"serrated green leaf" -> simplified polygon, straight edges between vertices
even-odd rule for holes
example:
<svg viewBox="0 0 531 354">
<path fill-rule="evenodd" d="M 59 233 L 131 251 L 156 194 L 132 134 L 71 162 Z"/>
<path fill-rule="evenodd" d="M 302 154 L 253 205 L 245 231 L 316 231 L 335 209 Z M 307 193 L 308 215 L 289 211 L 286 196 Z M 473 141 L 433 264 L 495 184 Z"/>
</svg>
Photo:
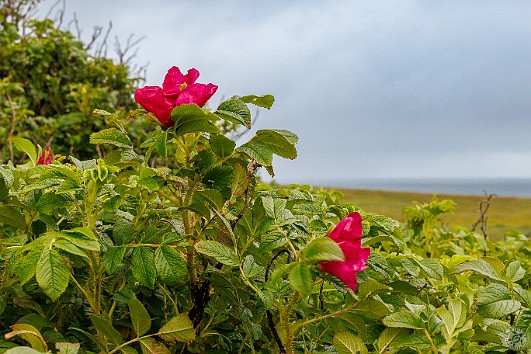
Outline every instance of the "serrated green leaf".
<svg viewBox="0 0 531 354">
<path fill-rule="evenodd" d="M 500 259 L 492 257 L 486 256 L 482 257 L 482 259 L 492 266 L 491 267 L 495 270 L 496 274 L 500 277 L 502 275 L 505 268 L 505 264 Z"/>
<path fill-rule="evenodd" d="M 230 139 L 223 135 L 219 134 L 211 134 L 209 141 L 210 142 L 210 146 L 212 150 L 218 157 L 223 158 L 227 157 L 233 152 L 236 145 L 236 142 Z"/>
<path fill-rule="evenodd" d="M 90 139 L 90 144 L 110 144 L 118 147 L 125 148 L 132 148 L 132 144 L 131 141 L 127 135 L 114 127 L 112 128 L 105 129 L 95 133 L 91 134 Z"/>
<path fill-rule="evenodd" d="M 171 353 L 165 345 L 159 342 L 152 338 L 144 338 L 140 340 L 141 349 L 143 354 L 171 354 Z"/>
<path fill-rule="evenodd" d="M 146 247 L 142 246 L 140 247 L 136 247 L 132 254 L 131 263 L 131 267 L 133 275 L 138 282 L 142 285 L 152 289 L 154 288 L 154 286 L 156 275 L 155 259 L 153 254 L 151 250 Z"/>
<path fill-rule="evenodd" d="M 103 261 L 106 272 L 110 275 L 114 274 L 122 262 L 125 254 L 126 250 L 125 246 L 119 246 L 115 247 L 111 247 L 107 249 L 103 255 Z"/>
<path fill-rule="evenodd" d="M 283 198 L 274 198 L 270 196 L 263 196 L 262 199 L 262 204 L 266 212 L 267 216 L 268 216 L 278 221 L 282 216 L 286 207 L 287 200 Z"/>
<path fill-rule="evenodd" d="M 80 343 L 59 342 L 58 341 L 55 345 L 56 349 L 58 350 L 58 354 L 77 354 L 79 351 L 80 347 Z"/>
<path fill-rule="evenodd" d="M 202 179 L 202 182 L 209 188 L 215 189 L 221 192 L 222 194 L 229 191 L 231 187 L 232 179 L 232 166 L 225 164 L 213 168 L 206 173 L 205 174 Z"/>
<path fill-rule="evenodd" d="M 26 346 L 16 346 L 18 347 L 11 348 L 4 352 L 4 354 L 42 354 L 43 352 L 34 349 Z"/>
<path fill-rule="evenodd" d="M 261 266 L 254 261 L 254 257 L 251 255 L 247 255 L 244 259 L 242 266 L 243 271 L 246 277 L 251 278 L 259 274 L 263 273 L 264 269 L 265 268 Z"/>
<path fill-rule="evenodd" d="M 455 324 L 457 329 L 458 328 L 464 326 L 465 323 L 467 318 L 467 312 L 465 304 L 461 299 L 451 299 L 448 303 L 448 308 L 453 318 Z"/>
<path fill-rule="evenodd" d="M 35 276 L 36 272 L 37 266 L 38 261 L 42 253 L 42 249 L 29 252 L 23 256 L 18 256 L 16 260 L 14 272 L 19 279 L 21 285 L 23 285 Z"/>
<path fill-rule="evenodd" d="M 380 291 L 389 291 L 393 288 L 391 288 L 372 279 L 369 279 L 359 284 L 358 287 L 357 291 L 360 298 L 367 298 L 367 297 Z"/>
<path fill-rule="evenodd" d="M 29 140 L 24 138 L 14 137 L 10 139 L 16 149 L 27 154 L 33 164 L 36 164 L 37 160 L 37 152 L 35 147 L 33 143 Z"/>
<path fill-rule="evenodd" d="M 493 267 L 487 262 L 483 259 L 476 260 L 465 262 L 457 265 L 452 269 L 452 273 L 456 274 L 461 273 L 467 271 L 473 271 L 490 278 L 494 280 L 503 281 L 498 275 Z"/>
<path fill-rule="evenodd" d="M 388 349 L 395 347 L 396 343 L 401 339 L 409 336 L 410 332 L 408 329 L 402 328 L 394 328 L 385 328 L 381 333 L 376 343 L 377 348 L 379 353 L 384 353 Z"/>
<path fill-rule="evenodd" d="M 361 301 L 352 309 L 352 313 L 355 313 L 370 318 L 375 318 L 379 319 L 390 314 L 390 311 L 385 304 L 380 301 L 370 298 Z"/>
<path fill-rule="evenodd" d="M 129 313 L 133 328 L 138 338 L 143 335 L 150 329 L 151 325 L 151 319 L 149 314 L 142 303 L 136 298 L 132 298 L 128 304 L 129 309 Z"/>
<path fill-rule="evenodd" d="M 78 247 L 85 250 L 95 251 L 99 251 L 100 249 L 100 245 L 98 241 L 90 239 L 85 238 L 78 234 L 74 233 L 68 233 L 64 232 L 62 238 L 67 240 Z"/>
<path fill-rule="evenodd" d="M 488 285 L 479 291 L 477 299 L 477 304 L 482 305 L 492 303 L 499 300 L 505 300 L 510 299 L 510 292 L 507 286 L 501 284 L 493 283 Z"/>
<path fill-rule="evenodd" d="M 234 201 L 238 197 L 244 194 L 249 184 L 247 177 L 246 171 L 240 164 L 235 164 L 233 171 L 233 178 L 231 184 L 231 201 Z"/>
<path fill-rule="evenodd" d="M 103 319 L 94 315 L 90 314 L 89 317 L 91 321 L 94 325 L 98 331 L 111 341 L 115 346 L 121 345 L 122 339 L 120 333 L 115 329 L 110 321 L 106 319 Z"/>
<path fill-rule="evenodd" d="M 197 243 L 195 247 L 198 252 L 214 258 L 219 262 L 226 265 L 235 266 L 239 266 L 240 262 L 237 255 L 233 249 L 217 241 L 208 240 Z"/>
<path fill-rule="evenodd" d="M 157 152 L 161 157 L 167 157 L 167 148 L 168 130 L 161 130 L 161 132 L 154 144 Z"/>
<path fill-rule="evenodd" d="M 36 280 L 43 291 L 54 301 L 58 299 L 61 294 L 66 290 L 69 282 L 69 270 L 63 259 L 57 251 L 53 249 L 45 249 L 38 260 L 36 272 Z"/>
<path fill-rule="evenodd" d="M 248 95 L 246 96 L 240 97 L 240 100 L 246 103 L 250 103 L 263 108 L 270 109 L 272 106 L 274 102 L 274 96 L 270 95 L 264 95 L 260 96 L 252 95 Z"/>
<path fill-rule="evenodd" d="M 531 310 L 529 309 L 523 309 L 519 314 L 514 325 L 514 328 L 516 328 L 523 332 L 525 336 L 526 347 L 531 347 Z"/>
<path fill-rule="evenodd" d="M 513 291 L 517 293 L 528 308 L 531 307 L 531 291 L 524 289 L 515 287 L 514 286 Z"/>
<path fill-rule="evenodd" d="M 526 272 L 525 270 L 518 261 L 513 261 L 506 266 L 505 271 L 506 275 L 510 278 L 512 282 L 516 282 L 524 278 Z"/>
<path fill-rule="evenodd" d="M 353 334 L 348 332 L 342 332 L 334 335 L 333 340 L 333 344 L 339 354 L 368 354 L 368 350 L 362 340 Z"/>
<path fill-rule="evenodd" d="M 206 189 L 196 193 L 196 195 L 198 195 L 211 206 L 217 209 L 217 210 L 221 210 L 223 207 L 225 201 L 223 197 L 219 191 L 214 189 Z"/>
<path fill-rule="evenodd" d="M 344 256 L 343 252 L 337 243 L 331 239 L 327 237 L 321 237 L 313 240 L 304 247 L 303 252 L 303 259 L 307 261 L 317 262 L 328 261 L 344 261 Z"/>
<path fill-rule="evenodd" d="M 263 290 L 257 289 L 257 294 L 261 300 L 263 304 L 265 309 L 271 309 L 272 305 L 273 307 L 274 298 L 273 294 L 269 291 L 267 290 Z"/>
<path fill-rule="evenodd" d="M 63 240 L 58 240 L 54 242 L 53 246 L 58 249 L 60 249 L 71 254 L 86 258 L 87 258 L 87 254 L 81 249 L 67 240 L 61 239 Z"/>
<path fill-rule="evenodd" d="M 516 311 L 520 308 L 521 304 L 519 301 L 511 299 L 510 292 L 508 288 L 502 284 L 492 283 L 480 290 L 477 298 L 478 308 L 477 310 L 480 315 L 491 318 L 500 318 Z"/>
<path fill-rule="evenodd" d="M 295 290 L 305 295 L 309 295 L 313 289 L 314 281 L 310 270 L 305 263 L 299 262 L 289 271 L 288 277 L 290 284 Z"/>
<path fill-rule="evenodd" d="M 112 230 L 113 240 L 115 244 L 120 245 L 126 244 L 130 243 L 133 239 L 136 232 L 134 225 L 131 221 L 124 218 L 119 218 L 114 225 Z"/>
<path fill-rule="evenodd" d="M 22 323 L 18 323 L 10 326 L 12 331 L 4 335 L 6 339 L 14 338 L 14 336 L 18 336 L 26 341 L 30 343 L 31 347 L 39 351 L 40 353 L 45 352 L 48 350 L 46 343 L 42 335 L 38 329 L 31 325 Z M 12 351 L 16 353 L 16 349 Z"/>
<path fill-rule="evenodd" d="M 195 330 L 191 321 L 186 314 L 178 314 L 164 325 L 156 334 L 165 340 L 173 340 L 181 342 L 188 342 L 194 340 L 196 335 Z"/>
<path fill-rule="evenodd" d="M 91 240 L 93 240 L 97 241 L 98 239 L 96 235 L 95 235 L 93 231 L 86 227 L 75 227 L 75 228 L 64 230 L 64 232 L 75 235 L 78 234 L 77 236 L 81 235 Z M 93 249 L 95 250 L 99 250 L 99 248 L 97 249 Z"/>
<path fill-rule="evenodd" d="M 418 349 L 416 350 L 421 350 L 426 349 L 431 347 L 431 344 L 429 340 L 423 333 L 418 332 L 414 332 L 408 336 L 405 337 L 400 339 L 396 342 L 396 347 L 412 347 Z"/>
<path fill-rule="evenodd" d="M 49 214 L 55 213 L 57 209 L 62 209 L 70 203 L 70 200 L 68 196 L 55 193 L 44 193 L 39 199 L 36 205 L 37 210 L 42 213 Z"/>
<path fill-rule="evenodd" d="M 24 216 L 15 207 L 7 206 L 0 206 L 0 223 L 2 223 L 16 227 L 18 229 L 25 229 L 26 223 Z"/>
<path fill-rule="evenodd" d="M 187 267 L 186 263 L 178 251 L 164 244 L 155 251 L 155 265 L 160 278 L 166 285 L 176 285 L 184 281 L 188 275 Z"/>
<path fill-rule="evenodd" d="M 507 315 L 515 312 L 520 309 L 521 303 L 516 300 L 500 300 L 487 304 L 478 306 L 477 312 L 481 315 L 485 317 L 494 318 L 500 318 Z"/>
<path fill-rule="evenodd" d="M 135 349 L 129 346 L 124 346 L 120 348 L 120 352 L 123 354 L 138 354 L 138 351 Z"/>
<path fill-rule="evenodd" d="M 272 232 L 266 234 L 262 236 L 259 247 L 260 252 L 265 253 L 277 248 L 284 246 L 288 241 L 287 237 L 283 233 L 279 232 Z"/>
<path fill-rule="evenodd" d="M 420 316 L 414 313 L 410 312 L 402 311 L 398 311 L 400 312 L 393 313 L 389 315 L 383 319 L 383 323 L 388 327 L 403 328 L 418 329 L 422 329 L 427 328 Z"/>
<path fill-rule="evenodd" d="M 432 259 L 422 259 L 415 262 L 419 264 L 422 269 L 427 275 L 428 277 L 440 280 L 443 278 L 443 274 L 444 268 L 440 262 L 436 260 Z"/>
<path fill-rule="evenodd" d="M 273 153 L 267 144 L 259 141 L 249 141 L 236 149 L 237 152 L 240 152 L 245 154 L 256 161 L 259 164 L 263 166 L 271 166 L 273 159 Z"/>
<path fill-rule="evenodd" d="M 175 135 L 181 135 L 187 133 L 198 132 L 217 133 L 219 130 L 217 126 L 212 123 L 217 120 L 218 116 L 206 110 L 203 110 L 195 104 L 184 104 L 174 108 L 171 113 L 171 118 L 174 123 Z"/>
<path fill-rule="evenodd" d="M 79 183 L 71 179 L 64 179 L 55 189 L 55 193 L 58 194 L 64 194 L 79 190 L 81 190 L 81 187 Z"/>
<path fill-rule="evenodd" d="M 457 325 L 453 316 L 451 312 L 445 308 L 438 308 L 437 311 L 438 316 L 439 316 L 443 323 L 443 326 L 441 331 L 443 335 L 447 342 L 449 342 L 452 338 Z"/>
<path fill-rule="evenodd" d="M 294 146 L 298 140 L 298 137 L 294 134 L 286 130 L 258 130 L 255 136 L 252 140 L 264 143 L 268 146 L 270 151 L 275 154 L 285 158 L 292 159 L 296 158 L 297 154 L 296 148 Z"/>
<path fill-rule="evenodd" d="M 233 97 L 221 103 L 217 109 L 215 113 L 224 119 L 228 120 L 234 123 L 241 124 L 250 129 L 251 127 L 251 114 L 247 106 L 239 97 Z"/>
</svg>

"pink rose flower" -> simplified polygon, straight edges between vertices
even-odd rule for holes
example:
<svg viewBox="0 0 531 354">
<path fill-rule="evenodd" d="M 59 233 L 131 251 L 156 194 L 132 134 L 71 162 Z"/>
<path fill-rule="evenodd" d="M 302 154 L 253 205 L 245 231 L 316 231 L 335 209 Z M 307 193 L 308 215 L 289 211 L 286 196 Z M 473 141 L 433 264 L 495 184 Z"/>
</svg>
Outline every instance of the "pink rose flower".
<svg viewBox="0 0 531 354">
<path fill-rule="evenodd" d="M 53 158 L 52 155 L 51 150 L 48 146 L 43 152 L 39 158 L 36 164 L 37 165 L 47 165 L 53 162 Z"/>
<path fill-rule="evenodd" d="M 163 82 L 162 87 L 156 86 L 147 86 L 136 90 L 134 94 L 134 100 L 149 112 L 153 113 L 163 128 L 167 128 L 172 126 L 171 113 L 172 109 L 183 104 L 195 104 L 202 108 L 206 103 L 214 94 L 219 87 L 210 83 L 206 84 L 195 83 L 200 73 L 194 68 L 188 70 L 187 74 L 183 75 L 178 67 L 174 66 L 168 70 Z"/>
<path fill-rule="evenodd" d="M 365 263 L 370 254 L 370 249 L 361 247 L 362 225 L 362 219 L 359 213 L 353 212 L 348 215 L 345 219 L 341 220 L 332 232 L 327 236 L 337 243 L 343 252 L 345 259 L 344 261 L 337 261 L 323 262 L 319 265 L 321 270 L 338 278 L 345 283 L 348 287 L 354 291 L 357 287 L 357 273 L 365 270 Z"/>
</svg>

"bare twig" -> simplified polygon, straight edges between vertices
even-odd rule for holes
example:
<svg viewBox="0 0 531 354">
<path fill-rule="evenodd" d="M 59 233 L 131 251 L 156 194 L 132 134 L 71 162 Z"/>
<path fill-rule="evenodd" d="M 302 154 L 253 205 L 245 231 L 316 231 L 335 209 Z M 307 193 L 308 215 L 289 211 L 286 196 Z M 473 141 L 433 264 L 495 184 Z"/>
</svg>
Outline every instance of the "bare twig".
<svg viewBox="0 0 531 354">
<path fill-rule="evenodd" d="M 497 194 L 491 194 L 487 195 L 486 191 L 485 193 L 486 199 L 480 202 L 479 208 L 480 216 L 479 218 L 473 226 L 471 231 L 475 231 L 478 226 L 480 226 L 480 229 L 486 241 L 488 239 L 487 228 L 487 222 L 488 220 L 487 213 L 490 207 L 491 199 Z M 486 251 L 484 251 L 484 255 L 486 256 Z"/>
<path fill-rule="evenodd" d="M 91 38 L 91 39 L 86 45 L 85 43 L 84 49 L 87 51 L 91 50 L 90 49 L 101 35 L 103 31 L 103 27 L 99 26 L 94 26 L 93 28 L 93 32 Z"/>
<path fill-rule="evenodd" d="M 140 37 L 136 39 L 134 39 L 135 34 L 131 34 L 128 38 L 123 49 L 120 42 L 118 36 L 115 37 L 115 51 L 117 55 L 120 64 L 128 64 L 137 55 L 138 51 L 138 46 L 140 42 L 146 38 L 145 36 Z M 131 51 L 133 51 L 131 55 Z"/>
<path fill-rule="evenodd" d="M 52 13 L 59 4 L 60 3 L 62 2 L 63 4 L 63 8 L 59 10 L 58 9 L 57 15 L 58 15 L 56 19 L 61 21 L 55 21 L 53 22 L 58 22 L 58 26 L 60 27 L 62 23 L 64 13 L 65 5 L 65 1 L 67 0 L 57 0 L 49 9 L 47 13 L 46 14 L 45 18 L 51 18 L 51 15 Z"/>
<path fill-rule="evenodd" d="M 73 20 L 70 21 L 69 26 L 73 23 L 76 31 L 76 38 L 80 41 L 82 41 L 82 36 L 81 38 L 82 32 L 82 31 L 79 26 L 79 21 L 78 21 L 76 12 L 74 12 L 73 15 Z"/>
<path fill-rule="evenodd" d="M 112 21 L 109 21 L 109 25 L 105 34 L 100 44 L 96 49 L 94 53 L 95 57 L 102 57 L 102 51 L 105 57 L 106 56 L 107 48 L 108 48 L 107 41 L 113 26 Z"/>
</svg>

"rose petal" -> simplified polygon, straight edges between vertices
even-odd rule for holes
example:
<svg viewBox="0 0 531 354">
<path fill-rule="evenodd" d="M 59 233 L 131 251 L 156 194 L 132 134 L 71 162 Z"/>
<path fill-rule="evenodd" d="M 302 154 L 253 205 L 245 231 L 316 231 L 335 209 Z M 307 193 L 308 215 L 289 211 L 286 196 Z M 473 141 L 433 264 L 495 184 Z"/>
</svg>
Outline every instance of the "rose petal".
<svg viewBox="0 0 531 354">
<path fill-rule="evenodd" d="M 146 86 L 146 87 L 135 90 L 134 97 L 135 101 L 141 105 L 145 109 L 149 112 L 153 113 L 161 124 L 165 127 L 168 127 L 174 124 L 173 123 L 170 118 L 171 110 L 174 108 L 175 104 L 170 101 L 163 96 L 163 91 L 160 87 L 156 86 Z"/>
<path fill-rule="evenodd" d="M 346 241 L 350 241 L 357 238 L 358 240 L 362 235 L 362 219 L 359 213 L 355 212 L 351 212 L 347 217 L 340 221 L 334 229 L 328 236 L 328 237 L 337 242 Z"/>
<path fill-rule="evenodd" d="M 198 70 L 194 68 L 192 68 L 188 70 L 186 75 L 184 75 L 184 82 L 188 85 L 193 85 L 196 81 L 198 78 L 200 74 Z"/>
<path fill-rule="evenodd" d="M 184 104 L 196 104 L 200 107 L 203 107 L 206 103 L 214 94 L 217 90 L 218 86 L 214 85 L 210 83 L 211 84 L 194 84 L 186 87 L 180 94 L 175 102 L 176 106 Z"/>
<path fill-rule="evenodd" d="M 365 263 L 370 254 L 370 249 L 361 247 L 361 243 L 351 243 L 343 242 L 338 244 L 339 245 L 345 257 L 345 262 L 351 265 L 353 271 L 358 272 L 364 271 L 366 268 Z"/>
<path fill-rule="evenodd" d="M 179 68 L 175 66 L 170 68 L 165 76 L 162 86 L 163 95 L 172 100 L 176 100 L 181 91 L 181 85 L 185 82 L 184 77 Z"/>
<path fill-rule="evenodd" d="M 321 270 L 334 276 L 338 278 L 346 285 L 351 289 L 355 291 L 357 287 L 357 279 L 356 272 L 352 270 L 351 266 L 346 262 L 335 261 L 337 262 L 322 262 L 320 265 Z"/>
<path fill-rule="evenodd" d="M 370 254 L 370 248 L 363 248 L 357 244 L 341 243 L 340 246 L 345 256 L 345 261 L 322 262 L 320 265 L 321 270 L 334 276 L 341 280 L 350 288 L 354 291 L 357 286 L 357 278 L 356 274 L 366 269 L 365 263 Z"/>
</svg>

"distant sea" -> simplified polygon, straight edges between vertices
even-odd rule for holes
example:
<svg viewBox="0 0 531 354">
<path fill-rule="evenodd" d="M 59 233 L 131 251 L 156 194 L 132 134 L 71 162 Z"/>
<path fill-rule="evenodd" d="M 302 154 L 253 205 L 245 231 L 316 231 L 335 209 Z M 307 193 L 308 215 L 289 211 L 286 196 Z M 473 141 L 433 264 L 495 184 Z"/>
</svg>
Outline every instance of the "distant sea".
<svg viewBox="0 0 531 354">
<path fill-rule="evenodd" d="M 495 194 L 499 196 L 531 197 L 531 178 L 527 179 L 520 178 L 516 179 L 459 179 L 455 178 L 447 179 L 364 179 L 338 180 L 308 181 L 303 183 L 318 186 L 359 189 L 414 192 L 440 194 L 482 195 L 489 194 Z"/>
</svg>

